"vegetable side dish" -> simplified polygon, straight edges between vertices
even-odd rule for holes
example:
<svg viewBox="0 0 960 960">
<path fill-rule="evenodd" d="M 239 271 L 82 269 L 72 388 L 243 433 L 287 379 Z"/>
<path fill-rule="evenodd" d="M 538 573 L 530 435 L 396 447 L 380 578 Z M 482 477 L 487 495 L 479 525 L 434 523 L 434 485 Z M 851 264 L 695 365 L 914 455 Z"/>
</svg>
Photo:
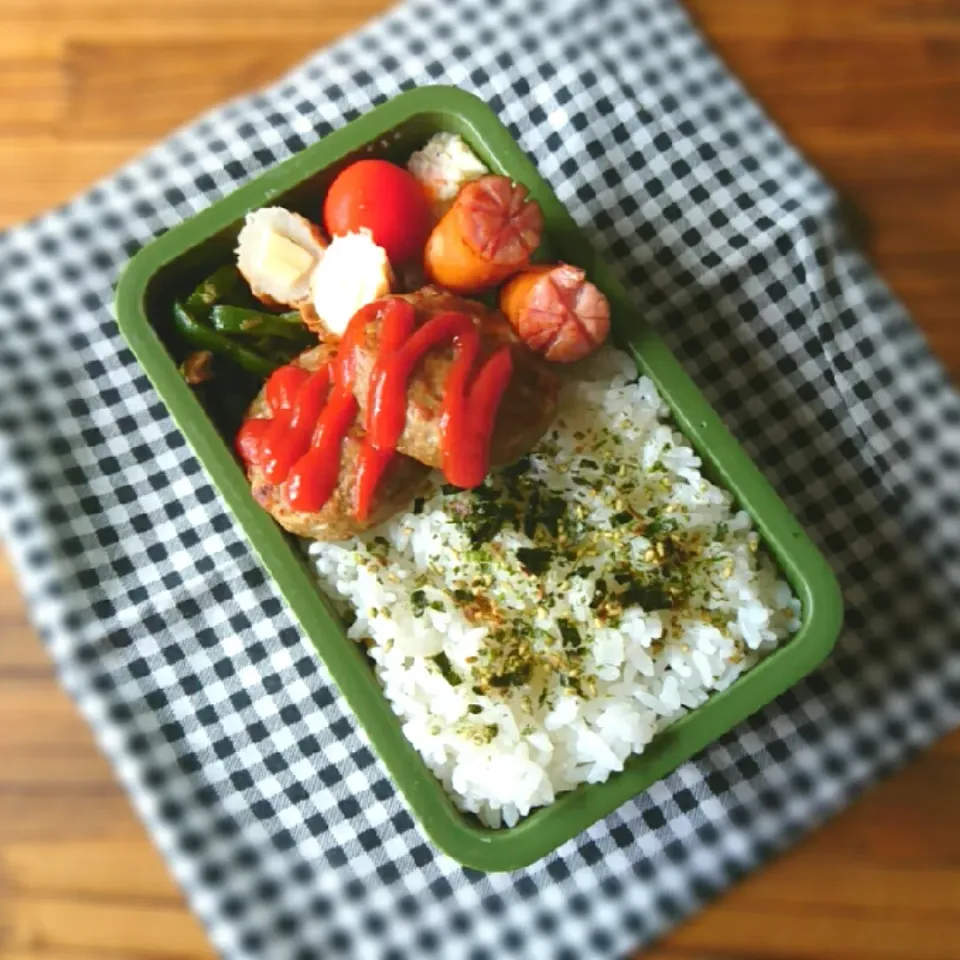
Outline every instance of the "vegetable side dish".
<svg viewBox="0 0 960 960">
<path fill-rule="evenodd" d="M 610 327 L 610 305 L 581 268 L 543 260 L 543 213 L 523 185 L 491 173 L 460 137 L 439 133 L 400 166 L 372 157 L 345 166 L 316 205 L 323 225 L 279 206 L 252 211 L 238 234 L 236 264 L 223 266 L 173 310 L 177 329 L 196 349 L 181 368 L 188 382 L 201 385 L 241 367 L 262 381 L 234 443 L 257 502 L 287 530 L 307 540 L 319 577 L 370 658 L 406 734 L 459 806 L 492 827 L 507 826 L 579 783 L 603 781 L 668 725 L 730 683 L 797 628 L 799 608 L 730 495 L 701 477 L 699 458 L 670 424 L 652 383 L 606 341 Z"/>
</svg>

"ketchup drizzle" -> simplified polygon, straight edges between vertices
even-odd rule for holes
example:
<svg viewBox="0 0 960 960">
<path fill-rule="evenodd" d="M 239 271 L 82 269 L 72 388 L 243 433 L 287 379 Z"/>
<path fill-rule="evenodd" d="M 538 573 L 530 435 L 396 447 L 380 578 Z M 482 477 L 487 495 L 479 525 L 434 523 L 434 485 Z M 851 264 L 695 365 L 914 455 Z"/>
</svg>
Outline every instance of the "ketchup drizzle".
<svg viewBox="0 0 960 960">
<path fill-rule="evenodd" d="M 319 512 L 333 494 L 338 484 L 342 442 L 355 422 L 360 408 L 354 393 L 356 347 L 362 343 L 368 323 L 381 320 L 379 355 L 371 372 L 366 405 L 366 437 L 359 452 L 354 506 L 358 519 L 367 519 L 379 481 L 392 459 L 406 423 L 407 385 L 416 365 L 429 350 L 452 340 L 454 356 L 445 384 L 439 422 L 442 468 L 448 483 L 465 488 L 479 486 L 489 469 L 490 443 L 497 411 L 513 371 L 510 349 L 504 345 L 474 371 L 482 339 L 474 321 L 464 313 L 449 311 L 437 315 L 415 330 L 416 312 L 411 304 L 399 298 L 368 304 L 353 317 L 344 335 L 336 358 L 312 373 L 292 364 L 277 370 L 266 383 L 265 398 L 271 419 L 251 419 L 244 422 L 236 438 L 236 449 L 247 465 L 259 464 L 269 482 L 282 484 L 281 495 L 290 508 L 304 512 Z"/>
</svg>

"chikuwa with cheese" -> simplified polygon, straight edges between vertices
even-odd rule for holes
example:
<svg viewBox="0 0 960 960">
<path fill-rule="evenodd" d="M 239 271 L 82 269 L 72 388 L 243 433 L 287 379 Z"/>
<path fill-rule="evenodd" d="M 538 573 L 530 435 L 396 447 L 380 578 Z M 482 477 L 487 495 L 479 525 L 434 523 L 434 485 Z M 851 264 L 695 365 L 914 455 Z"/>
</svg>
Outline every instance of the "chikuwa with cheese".
<svg viewBox="0 0 960 960">
<path fill-rule="evenodd" d="M 390 293 L 394 285 L 394 276 L 386 252 L 374 242 L 369 231 L 362 231 L 334 237 L 323 258 L 311 277 L 311 294 L 313 307 L 327 333 L 339 337 L 343 335 L 351 319 L 360 308 Z"/>
<path fill-rule="evenodd" d="M 262 208 L 248 215 L 238 237 L 237 254 L 238 269 L 248 283 L 253 294 L 261 301 L 272 306 L 280 305 L 295 306 L 310 298 L 310 276 L 324 256 L 327 244 L 319 228 L 300 215 L 279 207 Z"/>
</svg>

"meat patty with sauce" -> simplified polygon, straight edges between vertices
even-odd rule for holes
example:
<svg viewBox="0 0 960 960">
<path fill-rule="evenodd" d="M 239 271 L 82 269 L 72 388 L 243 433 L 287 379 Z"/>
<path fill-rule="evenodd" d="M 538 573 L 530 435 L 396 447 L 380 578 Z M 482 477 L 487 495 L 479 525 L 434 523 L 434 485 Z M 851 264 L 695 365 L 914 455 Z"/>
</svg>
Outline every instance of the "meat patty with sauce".
<svg viewBox="0 0 960 960">
<path fill-rule="evenodd" d="M 342 443 L 338 483 L 331 497 L 318 513 L 306 513 L 292 509 L 284 501 L 279 484 L 269 483 L 259 465 L 248 465 L 248 477 L 254 498 L 280 525 L 293 534 L 313 540 L 330 541 L 343 540 L 386 521 L 395 514 L 408 508 L 423 486 L 430 472 L 428 467 L 400 454 L 394 457 L 378 484 L 372 507 L 366 520 L 360 522 L 355 514 L 355 498 L 358 454 L 362 446 L 364 431 L 357 424 Z M 300 355 L 293 363 L 311 371 L 316 370 L 335 355 L 336 348 L 328 344 L 322 344 Z M 265 397 L 265 390 L 261 390 L 247 411 L 247 419 L 268 419 L 270 414 Z"/>
<path fill-rule="evenodd" d="M 416 308 L 418 327 L 434 316 L 449 311 L 463 312 L 475 321 L 482 334 L 480 362 L 505 345 L 510 345 L 513 364 L 513 374 L 501 401 L 491 441 L 491 465 L 510 464 L 528 452 L 543 436 L 556 414 L 560 381 L 554 372 L 521 343 L 504 317 L 480 303 L 427 287 L 413 294 L 398 295 Z M 455 355 L 451 345 L 430 350 L 416 366 L 408 382 L 406 424 L 396 447 L 400 452 L 433 467 L 442 466 L 440 419 L 445 384 Z M 356 348 L 354 390 L 364 414 L 371 373 L 379 355 L 379 322 L 373 321 L 367 327 L 365 340 Z"/>
</svg>

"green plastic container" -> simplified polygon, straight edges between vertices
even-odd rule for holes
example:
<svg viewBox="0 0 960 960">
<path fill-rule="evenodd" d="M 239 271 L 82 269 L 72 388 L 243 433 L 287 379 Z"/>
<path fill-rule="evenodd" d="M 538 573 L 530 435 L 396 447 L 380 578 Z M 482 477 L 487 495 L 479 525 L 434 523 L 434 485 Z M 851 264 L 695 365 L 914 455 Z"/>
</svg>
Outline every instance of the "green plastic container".
<svg viewBox="0 0 960 960">
<path fill-rule="evenodd" d="M 544 856 L 650 786 L 810 672 L 832 650 L 842 622 L 842 601 L 834 574 L 774 491 L 726 429 L 666 346 L 643 322 L 630 298 L 494 113 L 479 99 L 454 87 L 419 87 L 394 98 L 265 173 L 149 244 L 130 261 L 118 285 L 116 307 L 120 330 L 275 581 L 423 827 L 439 848 L 464 865 L 489 872 L 521 868 Z M 582 266 L 611 302 L 617 339 L 656 384 L 679 426 L 702 457 L 707 475 L 731 491 L 746 509 L 803 606 L 802 627 L 790 641 L 730 687 L 676 723 L 607 783 L 581 786 L 507 830 L 492 830 L 458 811 L 403 734 L 360 647 L 348 640 L 313 576 L 300 547 L 255 503 L 232 449 L 232 435 L 257 384 L 239 381 L 236 396 L 196 393 L 184 383 L 176 368 L 184 352 L 172 328 L 170 306 L 213 268 L 229 260 L 244 214 L 267 204 L 285 205 L 316 219 L 325 190 L 337 172 L 359 156 L 373 154 L 401 161 L 439 130 L 460 133 L 490 168 L 525 184 L 545 214 L 545 243 L 554 257 Z"/>
</svg>

